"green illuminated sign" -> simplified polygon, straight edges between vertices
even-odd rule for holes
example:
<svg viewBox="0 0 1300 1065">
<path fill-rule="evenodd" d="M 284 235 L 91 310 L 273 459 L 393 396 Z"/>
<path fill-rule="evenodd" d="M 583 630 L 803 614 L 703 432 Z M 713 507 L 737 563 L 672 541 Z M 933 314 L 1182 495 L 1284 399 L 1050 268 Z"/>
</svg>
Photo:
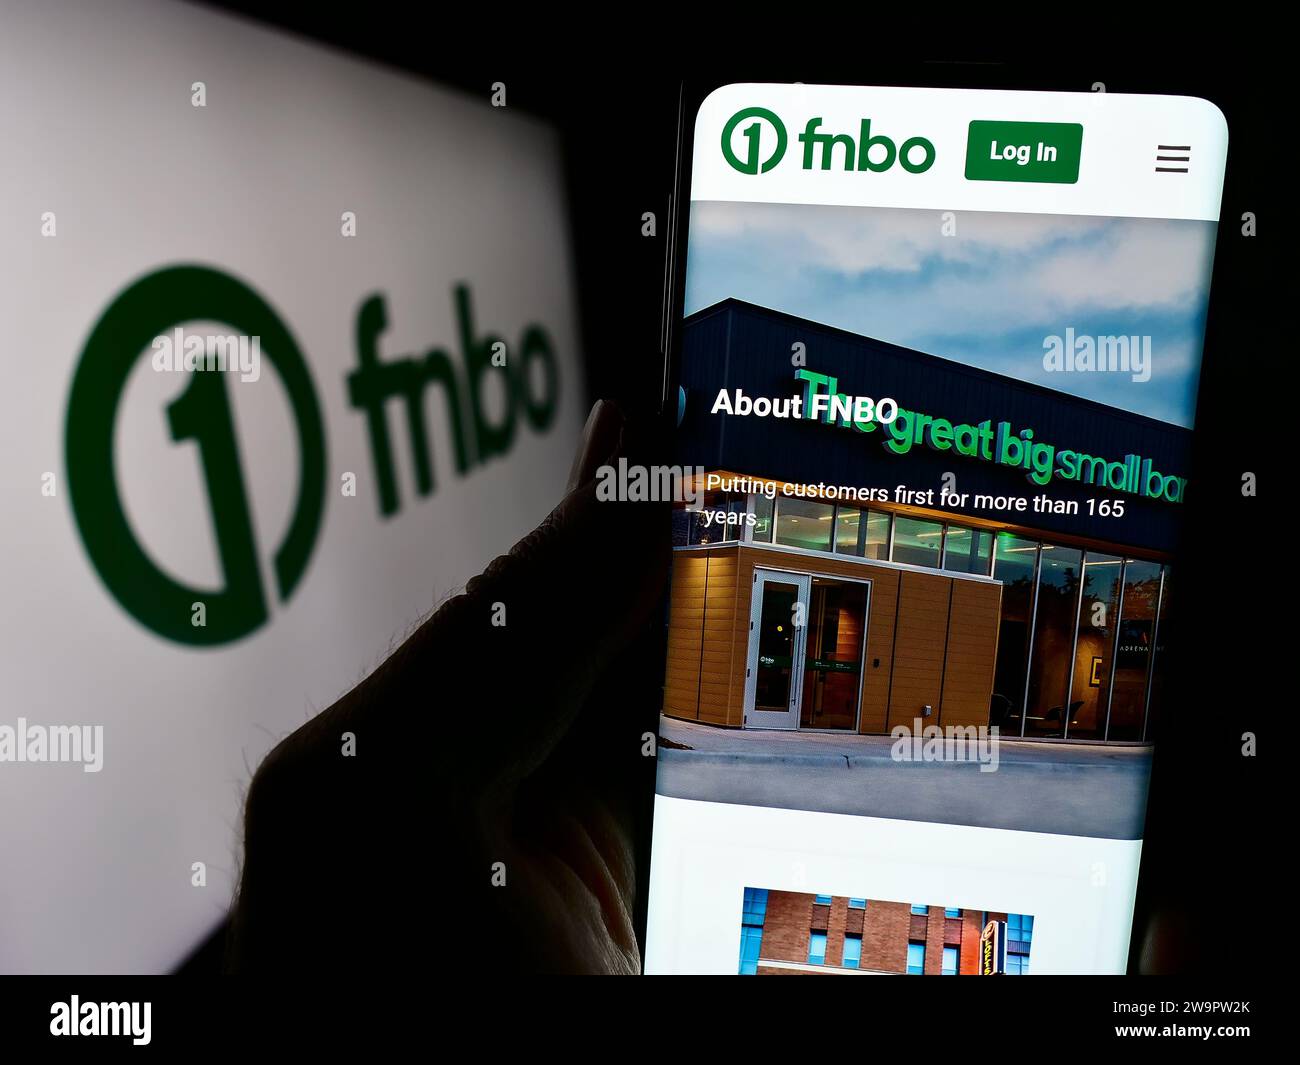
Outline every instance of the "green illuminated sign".
<svg viewBox="0 0 1300 1065">
<path fill-rule="evenodd" d="M 1156 470 L 1152 460 L 1133 452 L 1116 461 L 1034 439 L 1033 428 L 1014 429 L 1011 422 L 986 419 L 976 424 L 957 424 L 927 413 L 899 408 L 896 417 L 887 423 L 875 418 L 854 419 L 852 398 L 838 392 L 838 378 L 801 367 L 793 376 L 803 382 L 802 418 L 870 434 L 880 427 L 884 434 L 881 444 L 890 453 L 902 456 L 918 446 L 1024 470 L 1029 481 L 1043 487 L 1055 480 L 1098 486 L 1133 495 L 1175 503 L 1183 501 L 1188 479 Z M 815 405 L 812 397 L 819 395 L 832 397 L 827 410 L 819 416 L 814 407 L 828 407 L 824 400 Z"/>
</svg>

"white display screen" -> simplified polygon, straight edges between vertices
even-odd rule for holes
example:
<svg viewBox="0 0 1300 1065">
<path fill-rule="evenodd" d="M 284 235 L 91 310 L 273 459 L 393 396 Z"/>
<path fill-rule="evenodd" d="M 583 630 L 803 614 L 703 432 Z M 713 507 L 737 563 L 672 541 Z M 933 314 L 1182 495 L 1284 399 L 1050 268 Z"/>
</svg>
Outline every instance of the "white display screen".
<svg viewBox="0 0 1300 1065">
<path fill-rule="evenodd" d="M 561 494 L 584 412 L 559 136 L 538 119 L 404 75 L 201 8 L 143 0 L 6 5 L 0 43 L 0 195 L 6 215 L 0 305 L 8 329 L 0 431 L 6 505 L 0 537 L 0 651 L 6 690 L 0 730 L 0 972 L 158 972 L 170 970 L 223 919 L 239 874 L 243 798 L 253 769 L 276 742 L 352 687 L 412 627 L 544 516 Z"/>
</svg>

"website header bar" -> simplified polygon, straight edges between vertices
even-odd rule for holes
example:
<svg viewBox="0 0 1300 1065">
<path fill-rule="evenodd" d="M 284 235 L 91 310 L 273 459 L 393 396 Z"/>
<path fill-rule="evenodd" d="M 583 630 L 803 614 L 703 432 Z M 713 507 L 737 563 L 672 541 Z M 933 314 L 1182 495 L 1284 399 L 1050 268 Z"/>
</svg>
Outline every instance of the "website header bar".
<svg viewBox="0 0 1300 1065">
<path fill-rule="evenodd" d="M 1228 130 L 1222 113 L 1210 102 L 1192 97 L 790 84 L 733 84 L 716 89 L 702 104 L 696 119 L 692 198 L 698 200 L 1210 220 L 1219 218 Z"/>
</svg>

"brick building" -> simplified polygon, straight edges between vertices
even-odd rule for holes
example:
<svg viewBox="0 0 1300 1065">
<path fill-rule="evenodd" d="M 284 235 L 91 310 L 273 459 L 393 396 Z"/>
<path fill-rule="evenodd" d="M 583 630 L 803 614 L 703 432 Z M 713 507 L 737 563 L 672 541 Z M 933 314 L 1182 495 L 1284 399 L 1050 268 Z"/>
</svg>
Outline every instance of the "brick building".
<svg viewBox="0 0 1300 1065">
<path fill-rule="evenodd" d="M 978 972 L 980 938 L 988 921 L 1006 921 L 1006 974 L 1027 974 L 1033 927 L 1033 916 L 930 905 L 745 888 L 740 943 L 740 974 L 747 975 L 828 974 L 851 975 L 972 975 Z"/>
</svg>

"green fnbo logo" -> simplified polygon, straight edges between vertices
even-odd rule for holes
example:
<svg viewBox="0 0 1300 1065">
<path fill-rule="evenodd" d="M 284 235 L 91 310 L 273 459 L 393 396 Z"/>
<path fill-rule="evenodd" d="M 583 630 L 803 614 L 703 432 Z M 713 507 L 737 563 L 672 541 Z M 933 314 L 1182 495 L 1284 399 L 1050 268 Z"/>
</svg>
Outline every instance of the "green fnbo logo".
<svg viewBox="0 0 1300 1065">
<path fill-rule="evenodd" d="M 857 133 L 831 133 L 820 130 L 823 117 L 811 117 L 797 138 L 803 147 L 801 165 L 803 170 L 840 170 L 852 172 L 885 172 L 897 165 L 910 175 L 927 172 L 936 160 L 933 142 L 921 136 L 910 137 L 898 144 L 889 136 L 872 130 L 872 119 L 861 118 Z M 788 136 L 783 120 L 772 111 L 758 106 L 737 111 L 725 124 L 721 138 L 722 153 L 728 164 L 740 173 L 751 175 L 766 173 L 779 165 L 786 152 Z M 744 142 L 741 152 L 737 153 L 737 142 Z"/>
<path fill-rule="evenodd" d="M 754 174 L 765 173 L 775 167 L 784 156 L 787 145 L 787 132 L 782 120 L 772 111 L 759 107 L 750 107 L 737 112 L 726 124 L 722 132 L 721 144 L 724 157 L 733 168 L 744 174 Z M 747 143 L 745 159 L 741 159 L 734 151 L 732 142 L 737 126 L 752 119 L 743 129 L 741 134 Z M 764 126 L 773 129 L 774 148 L 768 157 L 760 162 L 761 145 L 764 138 Z"/>
<path fill-rule="evenodd" d="M 268 611 L 225 377 L 222 373 L 192 373 L 186 390 L 166 409 L 172 440 L 193 441 L 198 448 L 225 586 L 215 591 L 187 586 L 162 571 L 138 543 L 124 509 L 114 459 L 114 432 L 119 409 L 133 366 L 167 330 L 186 322 L 209 321 L 225 324 L 238 334 L 256 337 L 287 393 L 297 434 L 298 490 L 288 530 L 272 557 L 279 600 L 288 600 L 301 580 L 320 530 L 325 497 L 326 447 L 321 412 L 308 370 L 297 344 L 274 310 L 253 290 L 229 274 L 189 264 L 163 269 L 134 282 L 112 303 L 94 327 L 77 366 L 69 396 L 65 440 L 68 485 L 73 513 L 88 555 L 106 586 L 129 613 L 156 633 L 183 644 L 216 645 L 247 635 L 268 620 Z M 194 625 L 192 612 L 201 603 L 205 622 Z"/>
<path fill-rule="evenodd" d="M 326 489 L 326 445 L 321 410 L 304 357 L 283 321 L 257 293 L 233 276 L 211 268 L 189 265 L 163 268 L 133 283 L 115 299 L 92 329 L 75 372 L 68 400 L 65 445 L 69 494 L 75 521 L 91 561 L 108 590 L 133 617 L 160 636 L 188 645 L 219 645 L 247 635 L 268 621 L 269 612 L 225 372 L 192 372 L 183 393 L 165 408 L 172 441 L 197 445 L 224 586 L 214 591 L 185 585 L 165 572 L 140 544 L 128 520 L 114 458 L 115 430 L 129 378 L 138 361 L 152 348 L 154 370 L 235 369 L 243 380 L 257 380 L 264 355 L 287 393 L 296 436 L 297 492 L 288 529 L 272 555 L 275 593 L 286 603 L 300 584 L 321 529 Z M 387 520 L 403 509 L 396 471 L 401 432 L 390 433 L 389 407 L 404 411 L 416 497 L 435 495 L 435 435 L 424 414 L 428 393 L 441 391 L 446 411 L 446 437 L 457 478 L 511 453 L 521 422 L 540 435 L 553 426 L 560 398 L 560 371 L 551 337 L 539 323 L 526 324 L 515 346 L 476 327 L 471 287 L 458 282 L 451 296 L 462 357 L 438 345 L 415 354 L 383 357 L 379 342 L 389 323 L 386 299 L 377 291 L 361 301 L 353 322 L 357 363 L 344 379 L 346 403 L 365 420 L 373 467 L 377 514 Z M 209 337 L 210 348 L 180 326 L 196 321 L 227 325 L 235 336 Z M 343 474 L 342 495 L 356 496 L 356 476 Z"/>
</svg>

